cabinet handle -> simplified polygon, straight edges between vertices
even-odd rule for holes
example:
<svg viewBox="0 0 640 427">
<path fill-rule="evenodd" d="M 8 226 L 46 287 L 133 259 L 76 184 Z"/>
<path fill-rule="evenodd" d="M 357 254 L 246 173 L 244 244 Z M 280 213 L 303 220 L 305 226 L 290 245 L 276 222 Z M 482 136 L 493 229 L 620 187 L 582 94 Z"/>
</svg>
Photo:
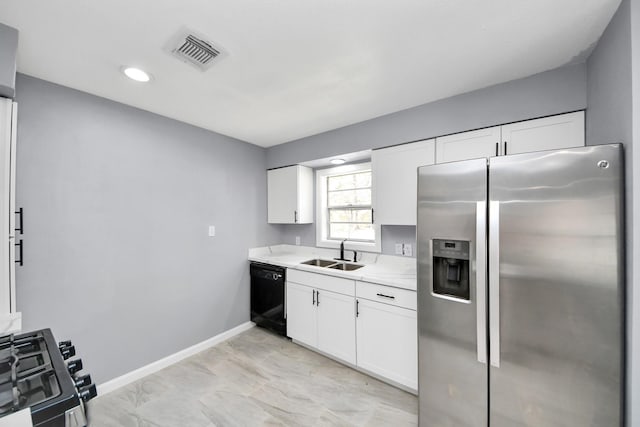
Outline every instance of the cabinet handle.
<svg viewBox="0 0 640 427">
<path fill-rule="evenodd" d="M 297 215 L 297 211 L 294 211 L 294 223 L 297 223 L 298 222 Z"/>
<path fill-rule="evenodd" d="M 496 142 L 495 156 L 498 156 L 499 154 L 499 144 L 500 143 Z"/>
<path fill-rule="evenodd" d="M 505 155 L 509 154 L 507 152 L 507 141 L 505 141 L 504 144 L 504 155 Z"/>
<path fill-rule="evenodd" d="M 371 212 L 371 217 L 372 215 L 371 223 L 374 224 L 374 210 L 372 207 Z"/>
<path fill-rule="evenodd" d="M 356 317 L 359 317 L 359 300 L 356 300 Z"/>
<path fill-rule="evenodd" d="M 24 233 L 24 225 L 23 212 L 23 208 L 21 208 L 17 211 L 15 211 L 15 214 L 20 216 L 19 217 L 20 226 L 19 228 L 15 228 L 15 231 L 19 231 L 21 235 Z"/>
<path fill-rule="evenodd" d="M 316 291 L 316 306 L 319 306 L 319 291 Z"/>
<path fill-rule="evenodd" d="M 23 240 L 21 239 L 20 238 L 20 242 L 15 244 L 15 246 L 19 246 L 19 259 L 14 261 L 14 262 L 20 266 L 23 266 Z"/>
<path fill-rule="evenodd" d="M 380 297 L 391 299 L 395 299 L 395 296 L 385 295 L 386 294 L 377 293 L 376 295 Z"/>
<path fill-rule="evenodd" d="M 313 290 L 313 298 L 312 305 L 315 305 L 316 301 L 316 292 L 317 291 Z"/>
</svg>

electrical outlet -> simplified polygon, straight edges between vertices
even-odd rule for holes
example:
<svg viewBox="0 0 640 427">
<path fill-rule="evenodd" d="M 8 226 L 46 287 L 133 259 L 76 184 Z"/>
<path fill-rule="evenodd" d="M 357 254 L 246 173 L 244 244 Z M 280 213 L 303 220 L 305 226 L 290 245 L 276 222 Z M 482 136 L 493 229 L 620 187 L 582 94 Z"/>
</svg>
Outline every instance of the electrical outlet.
<svg viewBox="0 0 640 427">
<path fill-rule="evenodd" d="M 396 243 L 395 246 L 395 254 L 398 255 L 402 255 L 403 253 L 403 244 L 401 243 Z"/>
<path fill-rule="evenodd" d="M 211 225 L 210 225 L 208 229 L 208 233 L 209 237 L 214 237 L 216 234 L 215 226 Z"/>
<path fill-rule="evenodd" d="M 412 245 L 410 244 L 404 244 L 404 255 L 407 256 L 412 256 Z"/>
<path fill-rule="evenodd" d="M 300 236 L 296 236 L 295 239 L 295 243 L 296 245 L 300 245 L 301 244 L 301 240 Z"/>
</svg>

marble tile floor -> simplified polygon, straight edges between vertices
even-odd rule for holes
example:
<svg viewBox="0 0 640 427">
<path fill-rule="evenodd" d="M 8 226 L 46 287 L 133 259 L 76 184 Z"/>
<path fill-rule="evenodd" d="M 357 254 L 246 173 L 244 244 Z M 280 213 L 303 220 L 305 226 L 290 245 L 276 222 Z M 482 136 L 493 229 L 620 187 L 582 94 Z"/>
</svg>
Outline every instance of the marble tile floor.
<svg viewBox="0 0 640 427">
<path fill-rule="evenodd" d="M 237 426 L 417 426 L 417 397 L 365 375 L 262 329 L 255 327 L 216 346 L 90 402 L 88 407 L 91 427 L 192 427 Z"/>
</svg>

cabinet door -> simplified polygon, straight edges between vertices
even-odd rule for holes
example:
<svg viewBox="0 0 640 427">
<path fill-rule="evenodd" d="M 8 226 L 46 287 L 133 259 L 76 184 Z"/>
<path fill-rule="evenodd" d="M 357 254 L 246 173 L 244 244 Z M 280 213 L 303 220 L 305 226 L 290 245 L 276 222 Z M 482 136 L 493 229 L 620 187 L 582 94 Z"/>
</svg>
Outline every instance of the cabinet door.
<svg viewBox="0 0 640 427">
<path fill-rule="evenodd" d="M 268 186 L 267 190 L 268 206 L 268 223 L 295 223 L 297 206 L 297 166 L 292 166 L 267 171 L 267 178 Z"/>
<path fill-rule="evenodd" d="M 295 283 L 287 282 L 286 290 L 287 330 L 287 336 L 293 339 L 317 348 L 316 307 L 314 303 L 315 299 L 315 291 L 313 288 Z"/>
<path fill-rule="evenodd" d="M 12 154 L 11 150 L 12 138 L 12 101 L 4 98 L 0 98 L 0 243 L 0 316 L 3 316 L 11 312 L 11 270 L 13 266 L 10 257 L 11 246 L 15 243 L 10 238 L 15 232 L 11 226 L 11 218 L 13 217 L 15 208 L 11 204 L 11 199 L 14 189 L 12 185 L 11 172 Z"/>
<path fill-rule="evenodd" d="M 295 219 L 297 224 L 308 224 L 313 223 L 314 215 L 314 205 L 313 201 L 314 197 L 314 176 L 313 169 L 303 166 L 297 165 L 297 179 L 298 183 L 297 194 L 297 203 Z"/>
<path fill-rule="evenodd" d="M 512 154 L 576 147 L 585 145 L 585 134 L 584 111 L 571 113 L 514 123 L 502 126 L 503 149 L 507 155 Z"/>
<path fill-rule="evenodd" d="M 493 127 L 472 131 L 459 133 L 452 135 L 436 138 L 436 162 L 441 163 L 479 158 L 501 155 L 500 125 Z"/>
<path fill-rule="evenodd" d="M 352 364 L 356 364 L 356 343 L 355 320 L 355 298 L 353 297 L 326 291 L 318 291 L 317 309 L 318 335 L 318 349 L 328 354 Z"/>
<path fill-rule="evenodd" d="M 357 334 L 357 365 L 362 368 L 414 389 L 417 389 L 417 320 L 416 311 L 362 299 L 358 299 Z"/>
<path fill-rule="evenodd" d="M 373 206 L 374 210 L 374 221 L 379 224 L 400 225 L 416 225 L 417 173 L 417 168 L 420 166 L 433 164 L 435 160 L 435 144 L 434 139 L 421 141 L 372 151 Z"/>
</svg>

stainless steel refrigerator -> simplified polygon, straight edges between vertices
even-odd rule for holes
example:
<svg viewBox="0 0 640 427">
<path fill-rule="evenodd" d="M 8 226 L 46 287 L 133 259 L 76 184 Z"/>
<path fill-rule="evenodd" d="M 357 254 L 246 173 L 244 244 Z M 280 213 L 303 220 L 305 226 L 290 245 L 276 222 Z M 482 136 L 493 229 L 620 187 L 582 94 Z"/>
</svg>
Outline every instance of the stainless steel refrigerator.
<svg viewBox="0 0 640 427">
<path fill-rule="evenodd" d="M 418 242 L 419 418 L 421 427 L 488 426 L 495 427 L 620 426 L 622 418 L 624 294 L 623 211 L 623 152 L 620 144 L 613 144 L 455 162 L 418 168 Z"/>
</svg>

